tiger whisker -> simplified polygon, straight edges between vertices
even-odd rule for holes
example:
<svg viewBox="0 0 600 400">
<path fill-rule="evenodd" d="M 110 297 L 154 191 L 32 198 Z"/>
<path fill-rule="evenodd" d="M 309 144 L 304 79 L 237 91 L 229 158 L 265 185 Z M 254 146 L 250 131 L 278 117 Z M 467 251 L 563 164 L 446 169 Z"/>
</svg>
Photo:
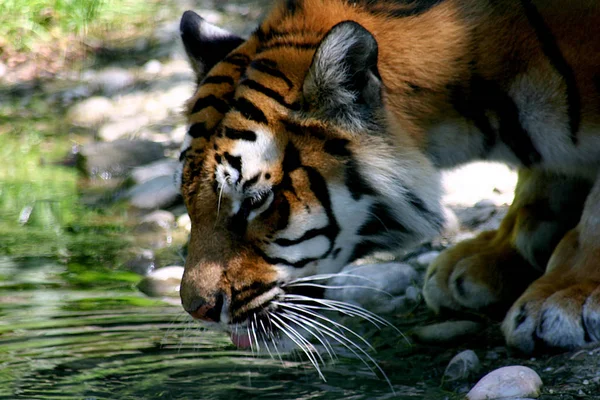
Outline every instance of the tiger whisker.
<svg viewBox="0 0 600 400">
<path fill-rule="evenodd" d="M 329 289 L 335 289 L 356 288 L 367 289 L 379 292 L 393 298 L 394 296 L 390 293 L 384 290 L 377 288 L 368 286 L 360 285 L 345 285 L 337 286 L 308 283 L 295 283 L 293 284 L 288 284 L 287 287 L 313 287 Z"/>
<path fill-rule="evenodd" d="M 301 328 L 305 330 L 310 334 L 315 337 L 315 339 L 321 343 L 325 349 L 327 353 L 333 362 L 337 361 L 337 357 L 333 348 L 330 343 L 327 339 L 323 337 L 319 330 L 316 332 L 306 327 L 307 326 L 300 325 Z"/>
<path fill-rule="evenodd" d="M 342 334 L 337 332 L 321 323 L 313 320 L 312 321 L 301 315 L 292 311 L 287 311 L 281 316 L 292 317 L 296 317 L 299 321 L 296 323 L 300 322 L 314 326 L 314 324 L 321 326 L 325 330 L 323 333 L 329 336 L 353 353 L 371 372 L 375 374 L 375 372 L 371 366 L 352 348 L 352 346 L 364 355 L 376 368 L 382 375 L 388 384 L 393 393 L 395 394 L 395 392 L 391 382 L 383 370 L 379 365 L 367 352 L 354 342 Z"/>
<path fill-rule="evenodd" d="M 351 329 L 324 316 L 318 313 L 309 310 L 301 306 L 283 303 L 279 303 L 278 306 L 285 308 L 290 308 L 294 310 L 303 312 L 316 318 L 320 319 L 329 323 L 336 327 L 352 334 L 362 341 L 362 342 L 372 350 L 375 351 L 375 350 L 370 343 L 357 333 Z"/>
<path fill-rule="evenodd" d="M 401 334 L 401 332 L 390 323 L 377 315 L 361 307 L 350 303 L 326 299 L 320 299 L 299 295 L 294 295 L 288 294 L 284 296 L 284 300 L 296 300 L 311 303 L 317 303 L 329 308 L 330 310 L 345 313 L 342 311 L 353 313 L 362 318 L 370 322 L 377 327 L 380 328 L 379 324 L 392 327 Z"/>
<path fill-rule="evenodd" d="M 283 320 L 276 315 L 272 315 L 273 318 L 272 323 L 301 349 L 307 356 L 312 365 L 314 366 L 321 379 L 326 380 L 322 373 L 318 363 L 316 359 L 311 353 L 309 348 L 302 343 L 297 340 L 294 335 L 277 322 L 278 320 L 282 324 L 289 326 L 289 325 L 284 323 Z"/>
<path fill-rule="evenodd" d="M 285 287 L 291 285 L 289 284 L 294 284 L 298 282 L 308 282 L 318 280 L 325 280 L 337 277 L 346 277 L 362 279 L 366 281 L 371 283 L 376 284 L 376 282 L 366 277 L 358 275 L 345 273 L 336 273 L 332 274 L 319 274 L 295 279 L 280 286 Z"/>
</svg>

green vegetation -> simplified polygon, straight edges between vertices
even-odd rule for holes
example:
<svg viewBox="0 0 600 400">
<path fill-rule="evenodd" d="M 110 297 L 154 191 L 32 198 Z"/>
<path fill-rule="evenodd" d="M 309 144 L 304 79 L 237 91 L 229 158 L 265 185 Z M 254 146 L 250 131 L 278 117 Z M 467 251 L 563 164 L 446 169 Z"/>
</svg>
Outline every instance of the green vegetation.
<svg viewBox="0 0 600 400">
<path fill-rule="evenodd" d="M 149 26 L 156 16 L 160 2 L 156 0 L 1 0 L 0 5 L 0 58 L 7 59 L 15 58 L 15 54 L 25 54 L 29 59 L 31 55 L 25 53 L 54 51 L 55 58 L 57 49 L 72 52 L 85 48 L 81 44 L 91 38 L 108 38 L 112 35 L 129 34 Z"/>
</svg>

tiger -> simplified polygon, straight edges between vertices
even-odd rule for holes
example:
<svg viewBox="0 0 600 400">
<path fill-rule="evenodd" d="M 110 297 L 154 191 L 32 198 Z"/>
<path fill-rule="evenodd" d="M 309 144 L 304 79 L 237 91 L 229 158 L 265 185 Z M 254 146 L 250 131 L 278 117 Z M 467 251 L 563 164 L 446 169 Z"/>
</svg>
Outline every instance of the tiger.
<svg viewBox="0 0 600 400">
<path fill-rule="evenodd" d="M 500 161 L 516 168 L 519 174 L 514 199 L 499 227 L 444 250 L 427 268 L 422 293 L 428 307 L 435 312 L 475 310 L 482 314 L 502 311 L 501 329 L 508 345 L 526 354 L 553 349 L 569 350 L 600 340 L 600 33 L 600 3 L 594 0 L 278 0 L 247 39 L 209 23 L 193 11 L 184 12 L 180 25 L 181 38 L 196 78 L 196 90 L 184 107 L 189 129 L 182 147 L 179 185 L 192 225 L 180 294 L 184 310 L 196 319 L 226 330 L 239 348 L 281 340 L 281 330 L 299 345 L 308 343 L 304 336 L 325 339 L 327 331 L 318 322 L 322 312 L 334 309 L 358 314 L 355 308 L 324 302 L 318 289 L 302 291 L 297 282 L 322 282 L 355 260 L 377 251 L 411 247 L 437 236 L 445 227 L 448 216 L 441 202 L 440 172 L 474 160 Z"/>
</svg>

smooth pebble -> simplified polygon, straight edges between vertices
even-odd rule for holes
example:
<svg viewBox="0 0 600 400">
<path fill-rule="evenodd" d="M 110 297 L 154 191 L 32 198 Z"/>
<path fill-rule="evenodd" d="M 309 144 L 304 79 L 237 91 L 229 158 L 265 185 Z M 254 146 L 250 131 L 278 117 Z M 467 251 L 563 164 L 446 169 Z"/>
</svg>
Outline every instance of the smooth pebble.
<svg viewBox="0 0 600 400">
<path fill-rule="evenodd" d="M 478 357 L 473 350 L 465 350 L 455 355 L 449 363 L 444 373 L 445 380 L 452 381 L 464 380 L 477 373 L 480 368 L 480 362 Z"/>
<path fill-rule="evenodd" d="M 467 400 L 484 400 L 503 399 L 526 398 L 539 398 L 542 381 L 536 372 L 530 368 L 523 366 L 508 366 L 494 370 L 483 377 L 471 390 L 467 395 Z"/>
</svg>

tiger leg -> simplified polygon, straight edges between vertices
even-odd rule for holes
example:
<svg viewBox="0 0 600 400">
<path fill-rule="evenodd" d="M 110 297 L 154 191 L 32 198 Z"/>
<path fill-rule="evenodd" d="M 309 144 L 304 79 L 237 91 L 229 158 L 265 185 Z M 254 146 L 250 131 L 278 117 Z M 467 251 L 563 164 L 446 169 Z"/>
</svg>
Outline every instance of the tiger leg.
<svg viewBox="0 0 600 400">
<path fill-rule="evenodd" d="M 430 265 L 426 275 L 423 293 L 428 306 L 437 312 L 445 309 L 472 309 L 504 312 L 543 271 L 552 251 L 563 236 L 577 224 L 590 186 L 587 181 L 558 175 L 538 170 L 520 170 L 514 200 L 500 226 L 497 230 L 484 232 L 472 239 L 464 241 L 445 251 Z"/>
<path fill-rule="evenodd" d="M 599 176 L 585 204 L 581 219 L 577 227 L 569 232 L 561 241 L 551 256 L 545 274 L 533 283 L 513 305 L 505 317 L 502 328 L 508 344 L 528 353 L 545 348 L 573 349 L 587 343 L 600 341 L 600 178 Z"/>
</svg>

